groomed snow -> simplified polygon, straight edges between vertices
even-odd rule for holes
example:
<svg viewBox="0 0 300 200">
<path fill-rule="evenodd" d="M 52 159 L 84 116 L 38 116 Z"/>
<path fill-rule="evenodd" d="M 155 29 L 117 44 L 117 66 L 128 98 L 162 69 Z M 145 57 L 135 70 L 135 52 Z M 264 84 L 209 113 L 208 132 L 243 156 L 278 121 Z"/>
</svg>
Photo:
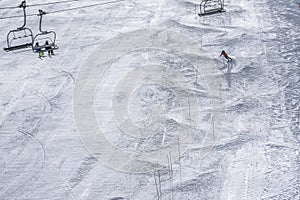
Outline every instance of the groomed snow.
<svg viewBox="0 0 300 200">
<path fill-rule="evenodd" d="M 15 53 L 0 52 L 0 199 L 50 199 L 149 200 L 185 200 L 300 199 L 299 116 L 300 72 L 299 67 L 300 29 L 300 9 L 297 1 L 247 0 L 225 0 L 225 12 L 203 17 L 198 17 L 199 1 L 151 0 L 126 0 L 109 4 L 44 15 L 43 29 L 56 31 L 58 48 L 54 57 L 41 59 L 31 51 Z M 90 5 L 101 1 L 93 0 L 80 0 L 70 3 L 55 4 L 27 8 L 27 14 L 34 14 L 40 9 L 50 12 L 74 7 Z M 9 31 L 22 25 L 22 18 L 0 19 L 0 47 L 6 47 L 6 36 Z M 0 17 L 22 15 L 21 9 L 0 9 Z M 36 34 L 38 30 L 38 16 L 27 18 L 27 26 Z M 219 56 L 223 49 L 233 57 L 233 62 L 229 63 Z M 0 0 L 0 7 L 15 6 L 20 2 Z M 26 4 L 48 3 L 52 0 L 28 0 Z"/>
</svg>

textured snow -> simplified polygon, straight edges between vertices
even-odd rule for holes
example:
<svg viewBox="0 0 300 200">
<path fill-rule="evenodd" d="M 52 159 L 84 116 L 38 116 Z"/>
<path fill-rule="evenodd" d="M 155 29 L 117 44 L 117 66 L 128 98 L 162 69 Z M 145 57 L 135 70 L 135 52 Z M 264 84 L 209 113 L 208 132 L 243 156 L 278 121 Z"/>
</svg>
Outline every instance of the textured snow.
<svg viewBox="0 0 300 200">
<path fill-rule="evenodd" d="M 0 52 L 0 199 L 50 199 L 151 200 L 157 199 L 200 200 L 300 199 L 299 116 L 300 72 L 299 68 L 300 42 L 300 9 L 297 1 L 247 0 L 225 0 L 226 12 L 202 17 L 198 17 L 199 1 L 151 0 L 126 0 L 118 3 L 46 15 L 44 19 L 44 29 L 56 31 L 58 49 L 54 57 L 41 60 L 30 51 L 15 53 Z M 28 14 L 37 13 L 38 9 L 51 11 L 97 3 L 101 1 L 81 0 L 77 2 L 27 8 Z M 22 25 L 22 18 L 0 20 L 0 47 L 6 47 L 6 36 L 9 31 Z M 37 33 L 39 17 L 29 17 L 27 26 Z M 0 17 L 23 14 L 18 10 L 0 10 Z M 234 59 L 231 64 L 219 57 L 221 50 L 227 51 Z M 0 7 L 13 6 L 19 3 L 8 0 L 0 0 Z M 27 0 L 28 5 L 53 1 Z M 156 179 L 159 196 L 156 189 L 154 175 Z"/>
</svg>

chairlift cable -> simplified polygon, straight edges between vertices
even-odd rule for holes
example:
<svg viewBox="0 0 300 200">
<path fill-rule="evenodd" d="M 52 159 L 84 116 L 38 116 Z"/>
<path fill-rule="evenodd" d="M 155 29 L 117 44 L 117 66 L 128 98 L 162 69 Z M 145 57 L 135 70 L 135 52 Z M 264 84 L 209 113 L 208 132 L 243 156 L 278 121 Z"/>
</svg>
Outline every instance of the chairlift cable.
<svg viewBox="0 0 300 200">
<path fill-rule="evenodd" d="M 25 6 L 27 7 L 32 7 L 39 6 L 50 5 L 55 4 L 66 3 L 79 1 L 81 0 L 67 0 L 63 1 L 60 1 L 45 3 L 34 4 L 30 5 L 31 4 L 27 5 Z M 19 6 L 9 6 L 7 7 L 0 7 L 0 10 L 9 9 L 17 9 L 21 7 Z"/>
<path fill-rule="evenodd" d="M 71 8 L 64 9 L 51 11 L 50 12 L 46 12 L 46 14 L 51 14 L 55 13 L 64 12 L 80 9 L 86 8 L 99 6 L 113 3 L 116 3 L 121 2 L 126 0 L 114 0 L 116 1 L 111 1 L 99 3 L 83 6 Z M 0 17 L 0 20 L 5 19 L 17 18 L 24 17 L 20 15 L 15 15 L 17 16 Z M 27 17 L 38 16 L 40 15 L 38 14 L 30 14 L 26 15 Z"/>
<path fill-rule="evenodd" d="M 8 7 L 1 7 L 0 10 L 9 9 L 15 9 L 20 7 L 16 6 L 10 6 Z"/>
<path fill-rule="evenodd" d="M 80 9 L 92 7 L 104 5 L 114 3 L 116 3 L 121 2 L 126 0 L 114 0 L 116 1 L 112 1 L 99 3 L 89 5 L 77 7 L 65 9 L 58 10 L 47 12 L 45 13 L 48 14 L 63 12 L 70 11 Z"/>
<path fill-rule="evenodd" d="M 29 7 L 41 6 L 48 5 L 57 4 L 64 3 L 77 2 L 81 0 L 67 0 L 65 1 L 59 1 L 55 2 L 43 3 L 35 4 L 26 6 Z"/>
</svg>

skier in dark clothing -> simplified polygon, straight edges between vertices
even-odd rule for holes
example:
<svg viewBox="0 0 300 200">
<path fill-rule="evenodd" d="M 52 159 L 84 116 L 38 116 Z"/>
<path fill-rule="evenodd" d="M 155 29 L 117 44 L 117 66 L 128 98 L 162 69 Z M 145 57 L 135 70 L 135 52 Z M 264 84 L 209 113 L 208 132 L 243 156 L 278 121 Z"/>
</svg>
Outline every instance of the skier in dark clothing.
<svg viewBox="0 0 300 200">
<path fill-rule="evenodd" d="M 227 53 L 223 50 L 220 55 L 221 57 L 223 55 L 227 60 L 229 62 L 233 61 L 231 60 L 233 59 L 229 57 Z"/>
<path fill-rule="evenodd" d="M 46 46 L 45 49 L 46 50 L 48 51 L 48 56 L 51 57 L 53 55 L 55 55 L 52 48 L 49 44 L 48 40 L 46 40 L 45 45 Z"/>
<path fill-rule="evenodd" d="M 44 53 L 39 45 L 38 41 L 37 43 L 36 41 L 35 48 L 35 50 L 39 55 L 40 60 L 43 56 L 44 58 Z"/>
</svg>

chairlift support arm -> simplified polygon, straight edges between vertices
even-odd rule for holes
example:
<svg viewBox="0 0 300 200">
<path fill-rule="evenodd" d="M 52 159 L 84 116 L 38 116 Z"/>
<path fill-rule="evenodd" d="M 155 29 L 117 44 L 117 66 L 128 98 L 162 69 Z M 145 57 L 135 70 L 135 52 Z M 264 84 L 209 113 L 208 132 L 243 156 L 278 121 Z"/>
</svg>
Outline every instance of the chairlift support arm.
<svg viewBox="0 0 300 200">
<path fill-rule="evenodd" d="M 40 16 L 39 29 L 39 30 L 41 33 L 45 33 L 48 31 L 42 31 L 42 19 L 43 15 L 44 15 L 47 13 L 42 10 L 39 10 L 39 12 L 38 16 Z"/>
<path fill-rule="evenodd" d="M 23 10 L 24 17 L 24 21 L 23 26 L 19 27 L 18 30 L 24 29 L 26 25 L 26 10 L 27 4 L 26 6 L 26 1 L 25 0 L 23 1 L 22 2 L 19 6 L 19 8 L 22 8 Z"/>
</svg>

